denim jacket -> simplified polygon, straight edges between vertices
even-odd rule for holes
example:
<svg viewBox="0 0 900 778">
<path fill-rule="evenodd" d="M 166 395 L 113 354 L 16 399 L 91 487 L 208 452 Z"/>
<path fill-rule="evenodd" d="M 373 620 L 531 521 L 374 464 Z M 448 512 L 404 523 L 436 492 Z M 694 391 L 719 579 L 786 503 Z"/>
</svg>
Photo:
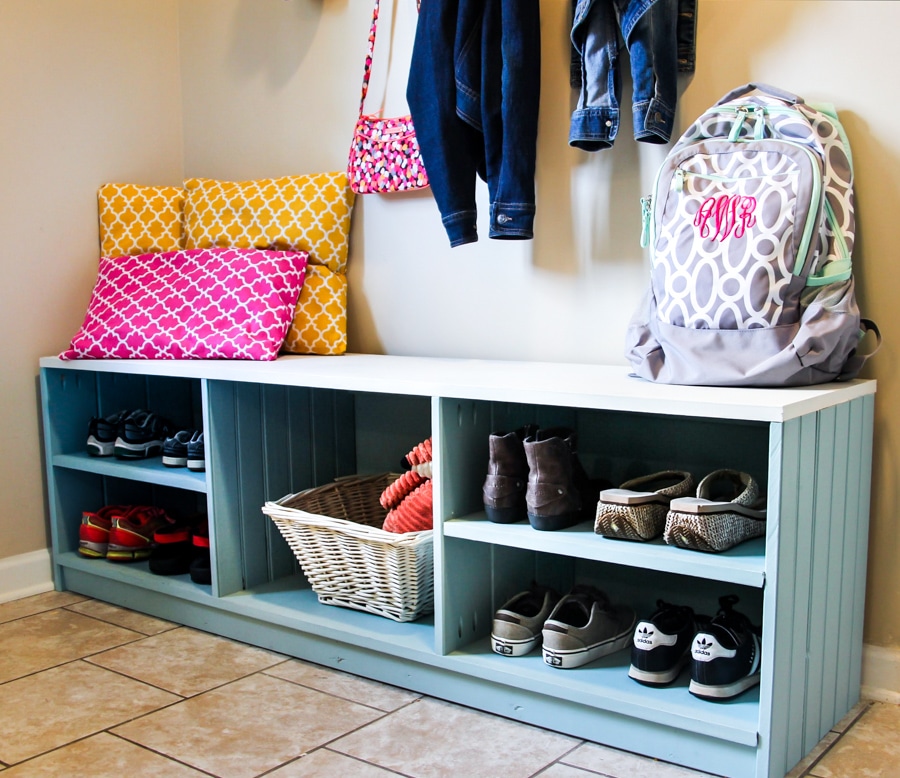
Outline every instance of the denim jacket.
<svg viewBox="0 0 900 778">
<path fill-rule="evenodd" d="M 589 151 L 611 148 L 617 135 L 620 119 L 621 78 L 619 52 L 622 44 L 628 49 L 633 83 L 632 107 L 634 136 L 638 141 L 661 144 L 670 140 L 675 118 L 678 71 L 691 72 L 694 68 L 697 0 L 576 0 L 571 35 L 574 53 L 573 84 L 580 89 L 579 101 L 571 119 L 569 145 Z"/>
<path fill-rule="evenodd" d="M 490 198 L 490 238 L 525 239 L 533 237 L 536 153 L 540 76 L 540 25 L 539 0 L 422 0 L 415 38 L 407 90 L 407 99 L 433 194 L 452 247 L 477 240 L 475 192 L 476 175 L 487 181 Z"/>
</svg>

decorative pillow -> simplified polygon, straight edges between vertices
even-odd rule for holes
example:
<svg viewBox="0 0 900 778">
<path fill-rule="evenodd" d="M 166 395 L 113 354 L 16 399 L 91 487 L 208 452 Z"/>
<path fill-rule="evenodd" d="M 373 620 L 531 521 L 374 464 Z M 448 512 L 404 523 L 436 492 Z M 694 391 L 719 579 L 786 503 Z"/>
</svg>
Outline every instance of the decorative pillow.
<svg viewBox="0 0 900 778">
<path fill-rule="evenodd" d="M 354 195 L 347 185 L 346 171 L 236 182 L 197 178 L 185 180 L 185 248 L 231 247 L 307 251 L 310 263 L 326 266 L 335 273 L 346 272 L 350 221 Z"/>
<path fill-rule="evenodd" d="M 305 274 L 307 254 L 299 252 L 211 248 L 100 259 L 98 277 L 82 327 L 59 358 L 234 359 L 269 360 L 276 358 L 291 321 Z"/>
<path fill-rule="evenodd" d="M 102 186 L 98 192 L 98 198 L 101 256 L 110 257 L 184 249 L 183 209 L 184 205 L 184 190 L 180 187 L 161 187 L 111 183 Z"/>
<path fill-rule="evenodd" d="M 347 281 L 344 274 L 333 272 L 325 266 L 308 264 L 305 281 L 295 311 L 293 320 L 282 347 L 283 351 L 300 354 L 337 355 L 345 352 L 347 344 Z"/>
</svg>

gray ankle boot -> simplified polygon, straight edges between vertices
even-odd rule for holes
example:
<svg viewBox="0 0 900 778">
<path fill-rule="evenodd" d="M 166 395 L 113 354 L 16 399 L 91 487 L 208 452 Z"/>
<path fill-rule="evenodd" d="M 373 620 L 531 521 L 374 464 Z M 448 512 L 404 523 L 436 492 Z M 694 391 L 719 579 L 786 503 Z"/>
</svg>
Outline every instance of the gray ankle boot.
<svg viewBox="0 0 900 778">
<path fill-rule="evenodd" d="M 513 523 L 526 519 L 526 487 L 529 469 L 523 446 L 524 439 L 538 431 L 535 425 L 528 425 L 513 432 L 491 434 L 489 438 L 489 456 L 488 473 L 483 486 L 483 499 L 486 515 L 492 523 Z"/>
<path fill-rule="evenodd" d="M 526 497 L 527 517 L 533 528 L 538 530 L 553 531 L 572 526 L 584 518 L 586 494 L 582 494 L 589 486 L 587 477 L 577 457 L 577 435 L 571 428 L 557 427 L 539 431 L 533 436 L 525 439 L 523 444 L 529 469 Z"/>
</svg>

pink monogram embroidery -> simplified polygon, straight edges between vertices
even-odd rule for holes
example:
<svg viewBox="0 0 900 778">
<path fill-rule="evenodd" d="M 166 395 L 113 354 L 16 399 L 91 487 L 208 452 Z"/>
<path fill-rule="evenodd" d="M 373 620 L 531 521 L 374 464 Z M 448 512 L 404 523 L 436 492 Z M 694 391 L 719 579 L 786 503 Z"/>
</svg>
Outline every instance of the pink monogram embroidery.
<svg viewBox="0 0 900 778">
<path fill-rule="evenodd" d="M 742 237 L 747 229 L 753 227 L 756 222 L 755 212 L 757 201 L 755 197 L 736 195 L 722 195 L 707 197 L 701 205 L 694 219 L 694 225 L 699 228 L 700 236 L 705 239 L 710 237 L 714 240 L 722 241 L 732 234 L 738 238 Z"/>
</svg>

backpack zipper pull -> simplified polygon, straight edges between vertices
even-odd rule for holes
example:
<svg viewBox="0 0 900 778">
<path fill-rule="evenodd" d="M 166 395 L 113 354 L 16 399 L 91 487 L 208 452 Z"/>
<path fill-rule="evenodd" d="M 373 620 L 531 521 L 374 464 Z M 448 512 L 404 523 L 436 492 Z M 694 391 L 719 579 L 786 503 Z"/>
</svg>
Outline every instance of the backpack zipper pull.
<svg viewBox="0 0 900 778">
<path fill-rule="evenodd" d="M 679 167 L 675 169 L 672 185 L 673 190 L 679 193 L 683 193 L 686 175 L 684 169 Z"/>
<path fill-rule="evenodd" d="M 748 115 L 749 111 L 748 107 L 744 106 L 739 106 L 736 110 L 736 118 L 728 137 L 729 142 L 736 142 L 738 139 Z"/>
<path fill-rule="evenodd" d="M 755 121 L 754 136 L 754 140 L 762 140 L 765 135 L 766 113 L 766 109 L 764 106 L 760 106 L 755 109 L 754 115 Z"/>
<path fill-rule="evenodd" d="M 650 241 L 650 236 L 652 196 L 649 196 L 641 198 L 642 220 L 642 228 L 640 240 L 640 244 L 642 248 L 648 248 Z"/>
</svg>

